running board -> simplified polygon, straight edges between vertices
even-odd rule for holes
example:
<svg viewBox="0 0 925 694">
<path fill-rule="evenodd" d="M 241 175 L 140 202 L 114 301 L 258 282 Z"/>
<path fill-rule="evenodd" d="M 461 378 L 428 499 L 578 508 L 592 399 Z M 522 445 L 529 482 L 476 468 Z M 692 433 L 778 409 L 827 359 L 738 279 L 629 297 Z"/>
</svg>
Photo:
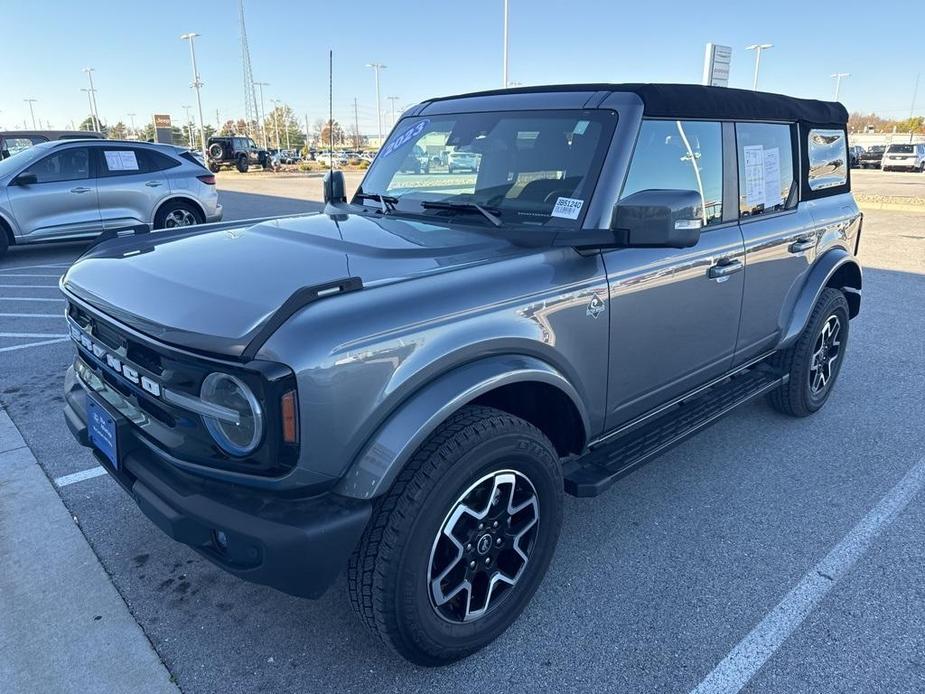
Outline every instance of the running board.
<svg viewBox="0 0 925 694">
<path fill-rule="evenodd" d="M 583 455 L 566 461 L 563 466 L 566 493 L 578 497 L 592 497 L 601 494 L 622 477 L 654 459 L 667 450 L 707 427 L 735 408 L 774 389 L 787 381 L 788 376 L 777 374 L 763 364 L 733 376 L 670 409 L 659 417 L 621 435 L 617 438 L 592 449 Z"/>
</svg>

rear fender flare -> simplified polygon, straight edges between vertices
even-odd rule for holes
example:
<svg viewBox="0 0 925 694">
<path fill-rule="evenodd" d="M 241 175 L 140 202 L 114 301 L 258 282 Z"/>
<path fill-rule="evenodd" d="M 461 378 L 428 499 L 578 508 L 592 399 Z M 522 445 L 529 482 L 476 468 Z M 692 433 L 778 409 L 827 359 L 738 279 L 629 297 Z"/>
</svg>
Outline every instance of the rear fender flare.
<svg viewBox="0 0 925 694">
<path fill-rule="evenodd" d="M 397 408 L 373 435 L 349 467 L 333 491 L 344 496 L 363 499 L 375 497 L 385 493 L 408 460 L 433 431 L 452 414 L 476 398 L 502 386 L 525 381 L 541 382 L 558 388 L 570 398 L 580 415 L 586 438 L 591 433 L 588 415 L 576 390 L 562 374 L 550 365 L 534 357 L 515 355 L 508 355 L 482 359 L 456 368 L 419 389 Z"/>
</svg>

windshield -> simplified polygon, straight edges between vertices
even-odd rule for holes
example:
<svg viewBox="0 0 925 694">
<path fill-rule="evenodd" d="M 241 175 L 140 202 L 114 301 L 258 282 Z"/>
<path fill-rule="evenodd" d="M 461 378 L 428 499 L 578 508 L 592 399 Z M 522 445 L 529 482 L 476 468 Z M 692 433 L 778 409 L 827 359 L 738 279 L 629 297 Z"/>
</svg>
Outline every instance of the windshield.
<svg viewBox="0 0 925 694">
<path fill-rule="evenodd" d="M 913 145 L 909 144 L 896 144 L 894 145 L 890 145 L 887 151 L 889 153 L 914 153 Z"/>
<path fill-rule="evenodd" d="M 618 116 L 613 111 L 527 111 L 471 113 L 408 118 L 401 120 L 373 162 L 358 195 L 383 194 L 395 200 L 393 211 L 444 217 L 472 211 L 473 204 L 483 207 L 507 224 L 557 228 L 578 228 L 591 195 Z M 466 222 L 490 223 L 483 215 L 466 214 Z M 378 209 L 379 204 L 366 198 L 363 202 Z"/>
<path fill-rule="evenodd" d="M 0 178 L 4 177 L 17 172 L 22 167 L 38 156 L 39 154 L 43 153 L 45 148 L 38 146 L 22 150 L 5 159 L 0 160 Z"/>
</svg>

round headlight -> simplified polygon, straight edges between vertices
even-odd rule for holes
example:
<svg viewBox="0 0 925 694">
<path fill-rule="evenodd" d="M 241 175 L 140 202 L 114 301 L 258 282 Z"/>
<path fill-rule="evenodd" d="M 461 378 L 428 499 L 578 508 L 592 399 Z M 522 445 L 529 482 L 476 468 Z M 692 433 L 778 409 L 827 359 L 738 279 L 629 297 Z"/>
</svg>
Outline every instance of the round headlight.
<svg viewBox="0 0 925 694">
<path fill-rule="evenodd" d="M 263 431 L 263 414 L 259 402 L 250 389 L 243 381 L 231 375 L 217 372 L 208 375 L 202 384 L 200 396 L 204 402 L 222 407 L 237 413 L 237 422 L 229 421 L 230 417 L 208 416 L 204 415 L 203 420 L 212 437 L 223 450 L 234 456 L 243 456 L 252 452 L 259 445 Z"/>
</svg>

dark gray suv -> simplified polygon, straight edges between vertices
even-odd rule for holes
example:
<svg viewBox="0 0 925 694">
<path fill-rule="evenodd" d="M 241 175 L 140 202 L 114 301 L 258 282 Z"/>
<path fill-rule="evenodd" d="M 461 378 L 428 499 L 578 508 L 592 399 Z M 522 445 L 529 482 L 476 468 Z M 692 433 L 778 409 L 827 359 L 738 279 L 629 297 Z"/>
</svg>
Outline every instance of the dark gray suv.
<svg viewBox="0 0 925 694">
<path fill-rule="evenodd" d="M 848 346 L 849 322 L 860 309 L 861 270 L 856 257 L 862 218 L 850 192 L 845 111 L 842 105 L 739 90 L 685 85 L 593 84 L 512 89 L 429 100 L 404 113 L 349 203 L 338 171 L 327 174 L 325 213 L 238 226 L 172 230 L 100 243 L 71 267 L 61 282 L 77 356 L 66 377 L 66 423 L 159 528 L 233 574 L 299 596 L 318 597 L 347 565 L 350 599 L 363 622 L 404 657 L 428 666 L 453 661 L 486 646 L 515 620 L 538 588 L 552 557 L 562 524 L 563 494 L 591 497 L 738 406 L 764 394 L 783 413 L 801 417 L 819 410 L 831 395 Z M 426 171 L 409 164 L 419 147 L 445 160 L 472 160 L 473 173 Z"/>
</svg>

